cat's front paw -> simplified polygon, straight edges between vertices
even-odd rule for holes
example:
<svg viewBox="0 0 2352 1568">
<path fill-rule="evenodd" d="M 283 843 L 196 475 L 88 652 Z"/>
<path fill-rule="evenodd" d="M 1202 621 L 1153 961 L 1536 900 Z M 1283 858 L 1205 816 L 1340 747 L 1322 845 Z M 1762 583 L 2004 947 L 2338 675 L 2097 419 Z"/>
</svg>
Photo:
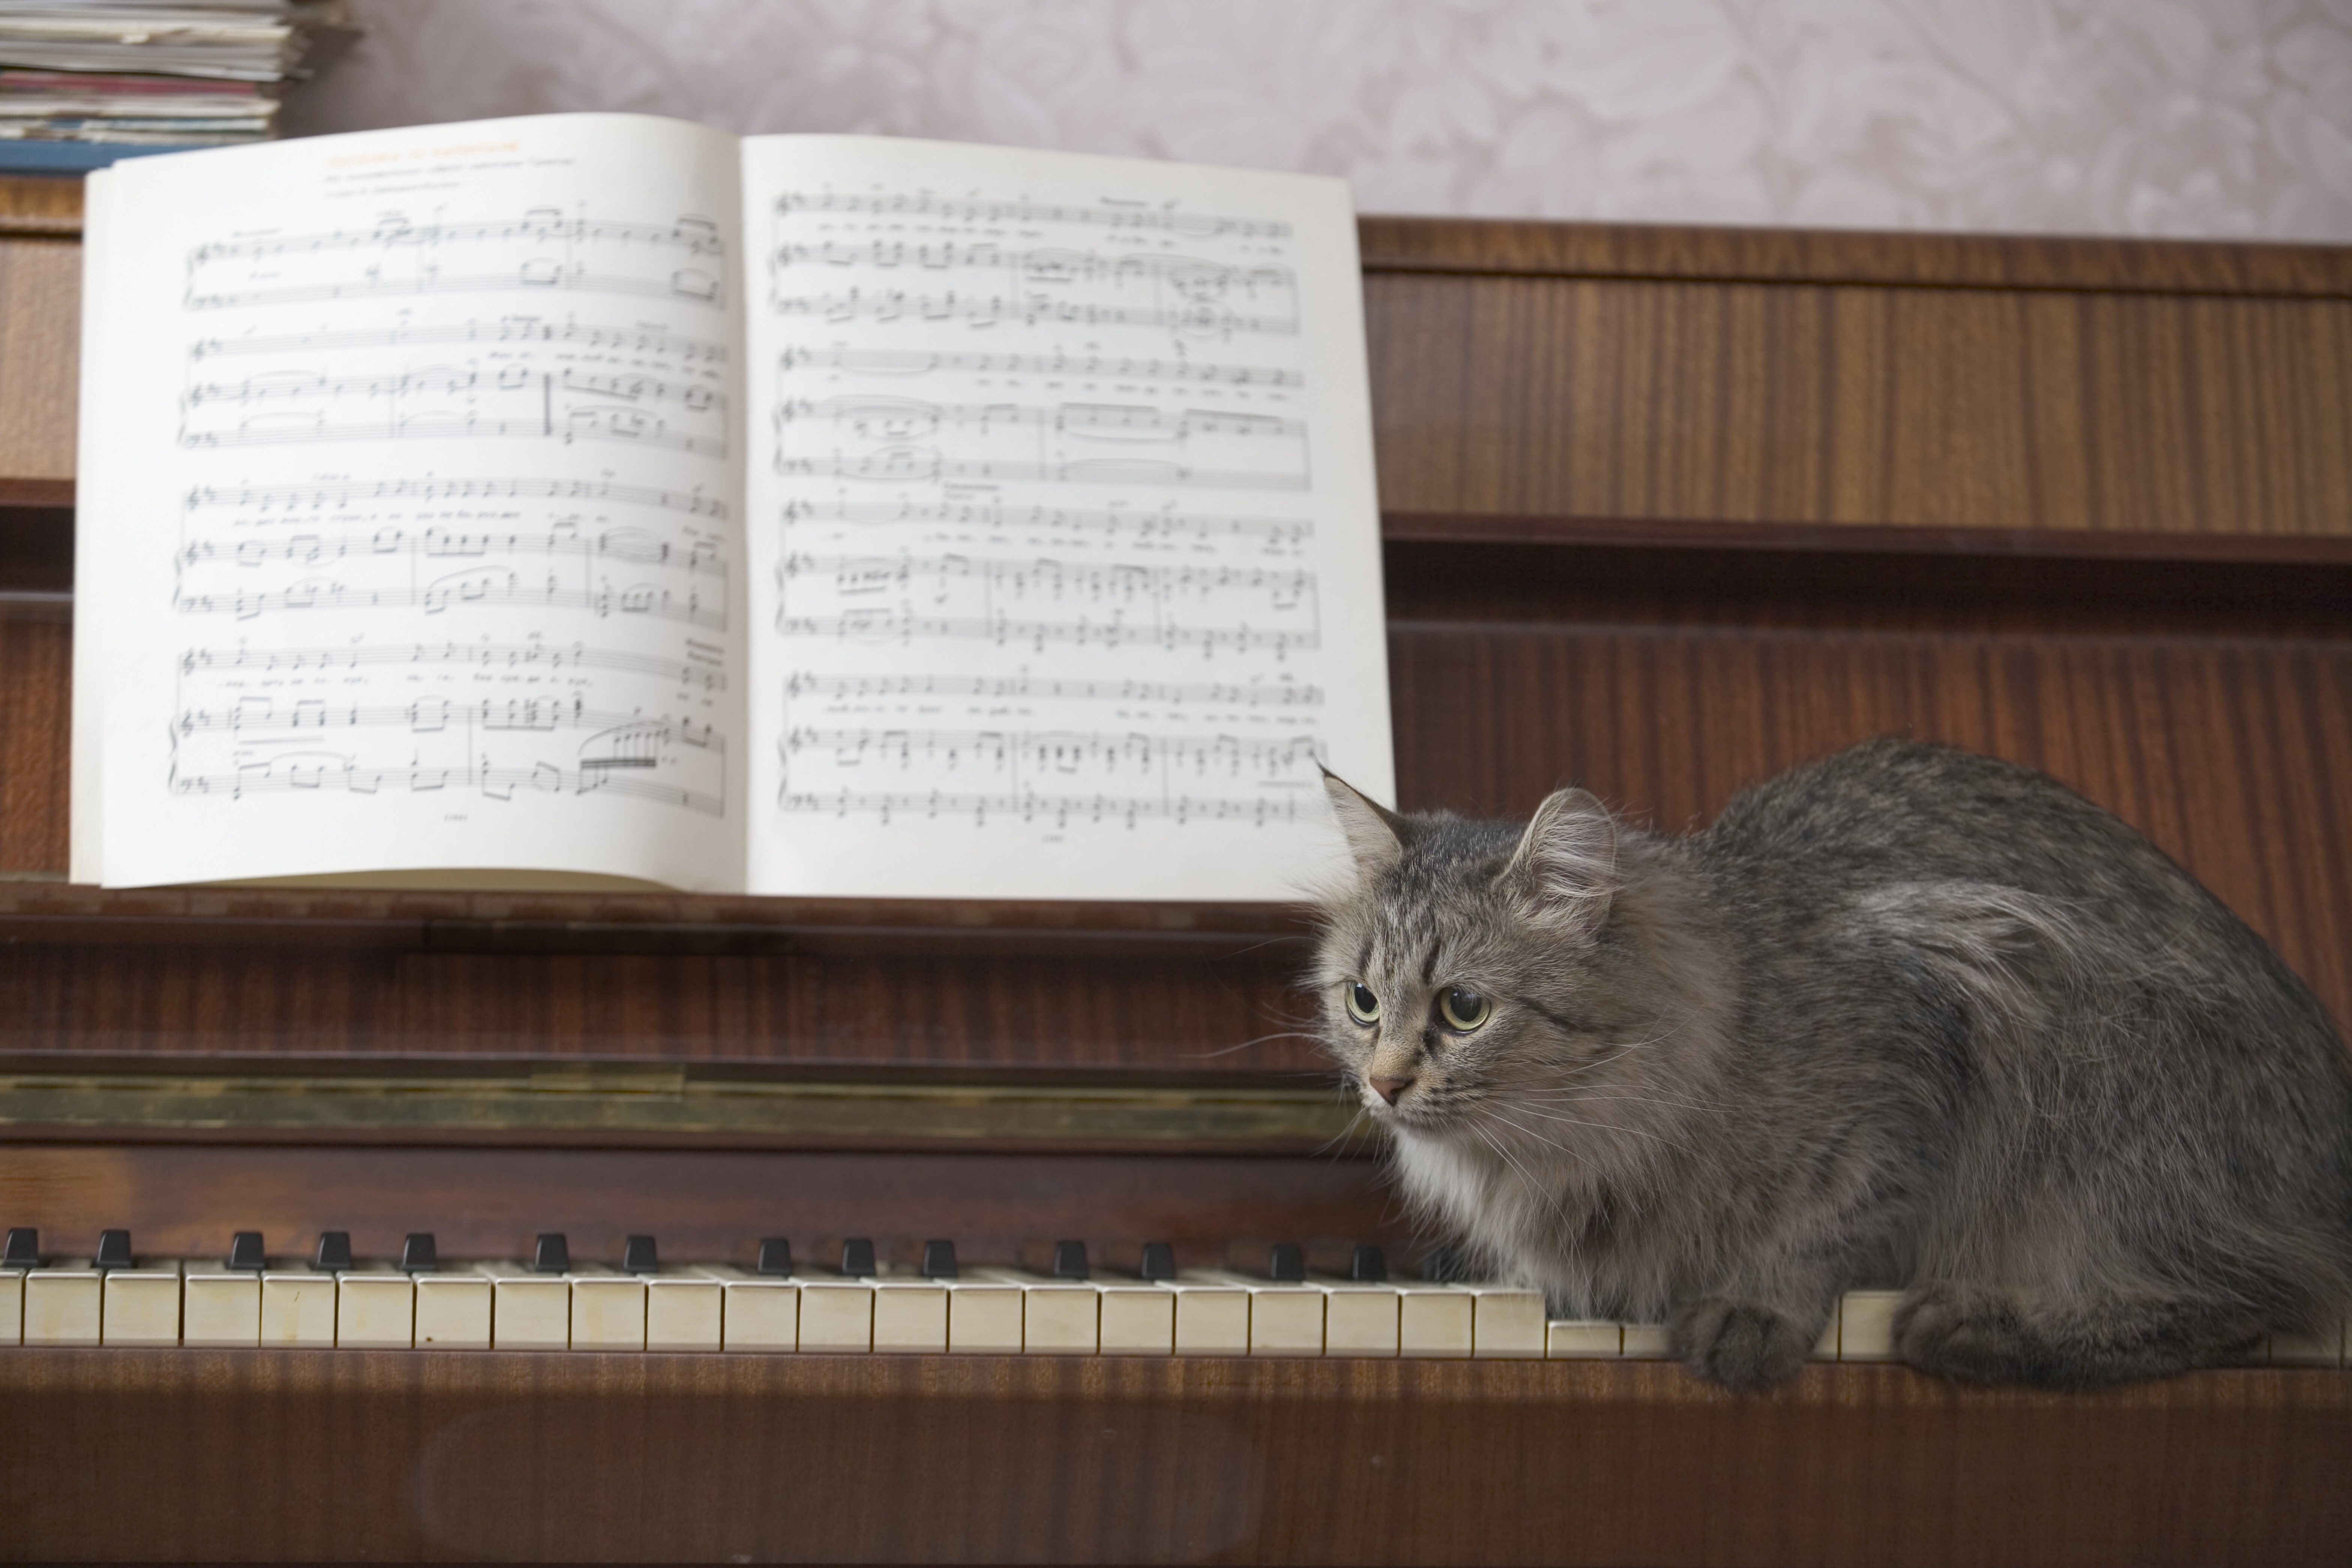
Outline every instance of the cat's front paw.
<svg viewBox="0 0 2352 1568">
<path fill-rule="evenodd" d="M 1669 1327 L 1672 1352 L 1697 1375 L 1739 1392 L 1760 1390 L 1785 1381 L 1800 1371 L 1810 1351 L 1810 1340 L 1790 1318 L 1760 1303 L 1709 1297 L 1679 1311 Z"/>
<path fill-rule="evenodd" d="M 2041 1370 L 2035 1344 L 2012 1300 L 2001 1293 L 1976 1287 L 1948 1283 L 1930 1287 L 1898 1306 L 1894 1325 L 1895 1348 L 1902 1359 L 1924 1372 L 1982 1384 L 2036 1380 Z"/>
</svg>

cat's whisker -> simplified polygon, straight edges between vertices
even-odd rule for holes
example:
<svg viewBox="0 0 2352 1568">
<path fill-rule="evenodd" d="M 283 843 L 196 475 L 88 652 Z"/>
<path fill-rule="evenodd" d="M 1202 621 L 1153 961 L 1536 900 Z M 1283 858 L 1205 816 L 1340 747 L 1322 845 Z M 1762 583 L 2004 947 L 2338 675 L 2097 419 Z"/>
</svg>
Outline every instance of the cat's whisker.
<svg viewBox="0 0 2352 1568">
<path fill-rule="evenodd" d="M 1507 1163 L 1519 1174 L 1528 1191 L 1544 1202 L 1554 1216 L 1564 1226 L 1571 1224 L 1558 1193 L 1547 1190 L 1505 1145 L 1474 1121 L 1465 1123 L 1476 1137 Z M 1590 1169 L 1593 1168 L 1588 1161 L 1573 1151 L 1566 1151 Z"/>
<path fill-rule="evenodd" d="M 1546 1121 L 1613 1133 L 1622 1133 L 1652 1140 L 1688 1153 L 1694 1152 L 1686 1142 L 1622 1122 L 1605 1122 L 1562 1116 L 1524 1106 L 1496 1105 L 1487 1108 L 1487 1113 L 1507 1121 L 1509 1111 L 1520 1110 Z M 1533 1129 L 1520 1129 L 1533 1134 Z"/>
<path fill-rule="evenodd" d="M 1724 1108 L 1720 1102 L 1677 1099 L 1627 1093 L 1604 1093 L 1579 1092 L 1574 1094 L 1524 1097 L 1520 1102 L 1578 1105 L 1620 1102 L 1638 1103 L 1692 1112 L 1718 1112 Z"/>
<path fill-rule="evenodd" d="M 1270 1033 L 1229 1047 L 1209 1051 L 1182 1053 L 1184 1059 L 1208 1059 L 1234 1054 L 1276 1041 L 1286 1039 L 1302 1039 L 1319 1044 L 1321 1036 L 1304 1030 L 1288 1030 Z"/>
</svg>

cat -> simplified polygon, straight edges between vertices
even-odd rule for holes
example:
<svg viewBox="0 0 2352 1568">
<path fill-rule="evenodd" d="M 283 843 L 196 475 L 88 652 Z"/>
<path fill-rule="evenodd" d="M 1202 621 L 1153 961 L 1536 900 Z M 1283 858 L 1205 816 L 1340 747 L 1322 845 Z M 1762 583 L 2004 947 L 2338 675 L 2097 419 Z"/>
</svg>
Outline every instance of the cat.
<svg viewBox="0 0 2352 1568">
<path fill-rule="evenodd" d="M 1583 789 L 1553 793 L 1526 825 L 1391 812 L 1327 777 L 1356 877 L 1325 895 L 1316 973 L 1326 1040 L 1368 1113 L 1389 1129 L 1402 1194 L 1481 1266 L 1544 1290 L 1555 1314 L 1667 1322 L 1674 1354 L 1702 1378 L 1751 1391 L 1795 1375 L 1845 1290 L 1897 1288 L 1896 1353 L 1920 1370 L 1959 1379 L 2073 1390 L 2161 1376 L 2242 1357 L 2263 1333 L 2327 1329 L 2352 1296 L 2352 1070 L 2319 1002 L 2263 940 L 2134 828 L 2041 773 L 1951 748 L 1890 739 L 1869 742 L 1747 790 L 1702 832 L 1663 836 L 1624 826 Z"/>
</svg>

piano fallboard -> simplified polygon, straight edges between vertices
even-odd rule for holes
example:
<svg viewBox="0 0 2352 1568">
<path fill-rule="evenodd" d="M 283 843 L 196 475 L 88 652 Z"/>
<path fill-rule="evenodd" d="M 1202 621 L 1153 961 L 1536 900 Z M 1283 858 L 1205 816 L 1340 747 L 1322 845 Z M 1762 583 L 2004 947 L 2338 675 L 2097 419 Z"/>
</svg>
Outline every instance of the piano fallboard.
<svg viewBox="0 0 2352 1568">
<path fill-rule="evenodd" d="M 1769 1396 L 1729 1396 L 1664 1363 L 461 1352 L 29 1350 L 0 1354 L 0 1555 L 11 1560 L 470 1560 L 1022 1563 L 2083 1564 L 2316 1563 L 2352 1558 L 2352 1380 L 2332 1371 L 2228 1370 L 2089 1395 L 1954 1386 L 1894 1365 L 1815 1365 Z"/>
</svg>

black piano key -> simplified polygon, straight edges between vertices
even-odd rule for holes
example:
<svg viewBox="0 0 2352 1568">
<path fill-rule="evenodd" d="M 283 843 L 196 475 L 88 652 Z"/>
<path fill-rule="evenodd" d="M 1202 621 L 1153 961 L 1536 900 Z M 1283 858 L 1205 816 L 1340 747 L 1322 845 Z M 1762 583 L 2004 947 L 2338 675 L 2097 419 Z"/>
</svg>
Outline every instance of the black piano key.
<svg viewBox="0 0 2352 1568">
<path fill-rule="evenodd" d="M 133 1268 L 130 1232 L 126 1229 L 109 1229 L 101 1232 L 94 1264 L 99 1269 Z"/>
<path fill-rule="evenodd" d="M 1090 1277 L 1086 1246 L 1082 1241 L 1064 1240 L 1055 1242 L 1051 1272 L 1054 1278 L 1083 1281 Z"/>
<path fill-rule="evenodd" d="M 653 1236 L 637 1235 L 625 1237 L 622 1268 L 624 1272 L 643 1275 L 653 1274 L 658 1271 L 656 1239 Z"/>
<path fill-rule="evenodd" d="M 755 1271 L 761 1276 L 790 1277 L 793 1272 L 792 1249 L 788 1239 L 781 1237 L 770 1237 L 760 1240 Z"/>
<path fill-rule="evenodd" d="M 1423 1279 L 1431 1282 L 1448 1283 L 1464 1280 L 1468 1278 L 1467 1268 L 1458 1252 L 1451 1247 L 1441 1244 L 1429 1249 L 1421 1259 L 1420 1272 Z"/>
<path fill-rule="evenodd" d="M 954 1243 L 950 1240 L 929 1240 L 924 1244 L 920 1270 L 924 1278 L 951 1279 L 958 1278 L 958 1261 Z"/>
<path fill-rule="evenodd" d="M 226 1266 L 229 1270 L 259 1271 L 266 1268 L 266 1260 L 263 1233 L 244 1231 L 234 1233 Z"/>
<path fill-rule="evenodd" d="M 1286 1283 L 1303 1283 L 1307 1275 L 1302 1249 L 1297 1244 L 1276 1244 L 1271 1250 L 1268 1268 L 1268 1278 L 1274 1281 Z"/>
<path fill-rule="evenodd" d="M 412 1274 L 437 1272 L 437 1251 L 435 1235 L 431 1233 L 409 1233 L 404 1239 L 401 1263 L 402 1271 Z"/>
<path fill-rule="evenodd" d="M 543 1274 L 562 1274 L 570 1271 L 567 1238 L 563 1233 L 541 1233 L 536 1239 L 532 1272 Z"/>
<path fill-rule="evenodd" d="M 1385 1282 L 1390 1276 L 1384 1252 L 1378 1245 L 1359 1243 L 1353 1249 L 1350 1276 L 1355 1282 L 1365 1283 Z"/>
<path fill-rule="evenodd" d="M 320 1234 L 312 1265 L 317 1271 L 346 1271 L 354 1268 L 349 1233 L 343 1231 L 325 1231 Z"/>
<path fill-rule="evenodd" d="M 1172 1245 L 1165 1242 L 1149 1242 L 1144 1245 L 1139 1272 L 1141 1279 L 1150 1281 L 1174 1279 L 1177 1270 Z"/>
<path fill-rule="evenodd" d="M 872 1278 L 877 1270 L 874 1245 L 869 1238 L 849 1238 L 844 1241 L 840 1273 L 848 1278 Z"/>
<path fill-rule="evenodd" d="M 37 1229 L 34 1227 L 11 1227 L 6 1234 L 4 1251 L 0 1251 L 0 1268 L 28 1268 L 38 1267 L 40 1261 Z"/>
</svg>

